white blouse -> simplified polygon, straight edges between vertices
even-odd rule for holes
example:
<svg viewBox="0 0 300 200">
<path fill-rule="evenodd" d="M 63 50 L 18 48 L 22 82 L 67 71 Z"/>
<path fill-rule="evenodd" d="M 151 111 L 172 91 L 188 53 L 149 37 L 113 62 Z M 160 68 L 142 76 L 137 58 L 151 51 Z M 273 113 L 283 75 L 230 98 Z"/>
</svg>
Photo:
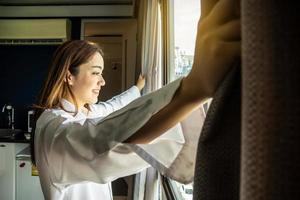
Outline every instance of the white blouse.
<svg viewBox="0 0 300 200">
<path fill-rule="evenodd" d="M 185 139 L 179 124 L 150 143 L 138 145 L 134 144 L 122 143 L 132 135 L 148 121 L 152 115 L 158 111 L 170 102 L 180 84 L 180 79 L 157 91 L 141 97 L 138 88 L 134 86 L 128 90 L 106 102 L 90 105 L 91 110 L 87 115 L 80 111 L 74 116 L 62 109 L 46 109 L 39 118 L 36 125 L 35 140 L 35 148 L 36 162 L 45 199 L 50 200 L 78 200 L 85 199 L 94 200 L 99 199 L 106 200 L 113 199 L 110 182 L 120 177 L 131 175 L 139 172 L 145 169 L 151 165 L 163 174 L 182 182 L 192 182 L 194 169 L 193 170 L 194 157 L 195 145 L 185 143 Z M 75 106 L 63 98 L 62 105 L 68 111 L 75 111 Z"/>
</svg>

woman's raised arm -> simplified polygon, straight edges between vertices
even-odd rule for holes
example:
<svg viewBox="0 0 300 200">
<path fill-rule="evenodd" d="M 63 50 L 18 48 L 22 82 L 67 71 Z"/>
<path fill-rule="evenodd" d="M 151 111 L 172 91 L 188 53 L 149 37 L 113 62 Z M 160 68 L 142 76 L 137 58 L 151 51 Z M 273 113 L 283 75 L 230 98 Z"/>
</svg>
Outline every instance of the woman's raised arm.
<svg viewBox="0 0 300 200">
<path fill-rule="evenodd" d="M 182 120 L 186 117 L 194 110 L 199 107 L 202 101 L 212 96 L 214 92 L 234 62 L 240 55 L 241 46 L 240 41 L 240 28 L 239 5 L 239 0 L 219 0 L 212 8 L 210 12 L 204 11 L 208 14 L 200 19 L 198 26 L 194 59 L 194 63 L 191 71 L 187 77 L 182 80 L 181 85 L 176 92 L 171 102 L 157 113 L 153 115 L 147 123 L 133 135 L 124 142 L 140 144 L 148 143 L 156 138 Z M 203 3 L 206 1 L 211 1 L 209 0 L 204 0 Z"/>
</svg>

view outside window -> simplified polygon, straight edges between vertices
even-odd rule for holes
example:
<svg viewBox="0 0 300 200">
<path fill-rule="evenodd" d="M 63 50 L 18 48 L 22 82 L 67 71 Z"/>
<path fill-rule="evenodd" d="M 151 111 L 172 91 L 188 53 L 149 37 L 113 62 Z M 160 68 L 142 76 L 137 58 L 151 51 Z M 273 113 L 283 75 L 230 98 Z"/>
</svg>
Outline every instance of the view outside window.
<svg viewBox="0 0 300 200">
<path fill-rule="evenodd" d="M 175 79 L 181 76 L 184 76 L 188 74 L 192 67 L 194 55 L 194 51 L 196 38 L 197 28 L 198 21 L 200 17 L 200 0 L 174 0 L 174 39 L 175 47 L 174 51 L 175 65 L 175 73 L 174 77 Z"/>
<path fill-rule="evenodd" d="M 175 60 L 174 76 L 175 79 L 179 77 L 187 75 L 190 71 L 192 67 L 193 63 L 195 45 L 198 21 L 200 17 L 200 0 L 174 0 L 174 44 L 175 48 L 174 56 Z M 171 186 L 172 184 L 173 189 L 177 190 L 176 194 L 178 199 L 183 200 L 192 200 L 193 196 L 193 183 L 186 185 L 184 185 L 173 180 Z"/>
</svg>

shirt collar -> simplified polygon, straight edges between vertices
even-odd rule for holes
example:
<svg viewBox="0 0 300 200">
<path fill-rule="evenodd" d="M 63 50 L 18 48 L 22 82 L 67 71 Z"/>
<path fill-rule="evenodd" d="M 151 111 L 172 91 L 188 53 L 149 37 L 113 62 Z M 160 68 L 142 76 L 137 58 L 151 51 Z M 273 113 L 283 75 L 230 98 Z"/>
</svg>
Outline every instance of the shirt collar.
<svg viewBox="0 0 300 200">
<path fill-rule="evenodd" d="M 75 112 L 76 111 L 75 107 L 76 106 L 67 100 L 63 98 L 62 100 L 61 98 L 61 104 L 63 108 L 64 109 L 69 112 Z"/>
<path fill-rule="evenodd" d="M 73 116 L 75 120 L 80 120 L 88 118 L 98 118 L 100 116 L 99 113 L 95 112 L 93 105 L 90 104 L 90 109 L 91 109 L 88 113 L 88 115 L 85 114 L 82 110 L 78 110 L 78 112 L 74 117 L 74 114 L 76 110 L 75 105 L 69 101 L 63 98 L 61 100 L 61 104 L 66 111 L 71 113 L 68 113 Z"/>
<path fill-rule="evenodd" d="M 76 108 L 74 104 L 67 100 L 63 98 L 61 100 L 61 104 L 66 111 L 69 112 L 70 112 L 71 115 L 76 119 L 83 119 L 89 117 L 83 112 L 81 111 L 83 110 L 78 110 L 77 114 L 74 117 L 74 114 L 76 110 Z"/>
</svg>

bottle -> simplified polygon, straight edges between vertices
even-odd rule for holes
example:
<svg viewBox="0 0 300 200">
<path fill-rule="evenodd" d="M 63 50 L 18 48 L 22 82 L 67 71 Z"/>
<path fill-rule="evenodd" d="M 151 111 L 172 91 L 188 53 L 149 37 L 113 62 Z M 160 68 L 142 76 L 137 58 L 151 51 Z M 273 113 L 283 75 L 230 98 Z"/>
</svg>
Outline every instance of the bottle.
<svg viewBox="0 0 300 200">
<path fill-rule="evenodd" d="M 28 133 L 29 133 L 33 132 L 32 131 L 34 120 L 34 111 L 33 110 L 29 110 L 28 113 L 28 131 L 27 129 Z"/>
<path fill-rule="evenodd" d="M 7 104 L 5 104 L 2 109 L 2 113 L 4 113 L 4 128 L 10 129 L 14 129 L 14 107 L 9 103 Z"/>
</svg>

